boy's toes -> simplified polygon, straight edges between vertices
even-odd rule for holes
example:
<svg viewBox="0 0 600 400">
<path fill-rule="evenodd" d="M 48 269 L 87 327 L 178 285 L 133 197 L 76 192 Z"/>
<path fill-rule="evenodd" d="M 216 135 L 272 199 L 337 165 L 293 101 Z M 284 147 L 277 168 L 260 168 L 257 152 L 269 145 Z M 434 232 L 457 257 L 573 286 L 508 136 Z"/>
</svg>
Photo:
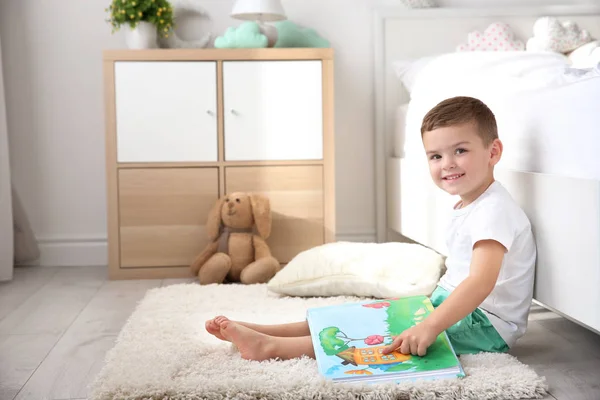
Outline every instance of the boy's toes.
<svg viewBox="0 0 600 400">
<path fill-rule="evenodd" d="M 219 327 L 215 322 L 214 320 L 209 320 L 205 322 L 205 327 L 206 329 L 209 333 L 214 334 L 219 331 Z"/>
<path fill-rule="evenodd" d="M 220 329 L 220 325 L 216 322 L 216 318 L 212 318 L 214 319 L 208 320 L 205 323 L 205 329 L 211 334 L 222 340 L 226 340 L 221 333 Z"/>
</svg>

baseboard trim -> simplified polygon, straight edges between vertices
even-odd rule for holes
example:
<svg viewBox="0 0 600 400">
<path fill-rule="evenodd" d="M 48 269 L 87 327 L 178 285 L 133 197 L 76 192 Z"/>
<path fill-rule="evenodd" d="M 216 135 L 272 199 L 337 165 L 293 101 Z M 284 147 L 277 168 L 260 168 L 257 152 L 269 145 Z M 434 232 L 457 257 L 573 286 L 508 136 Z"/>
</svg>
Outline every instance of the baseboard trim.
<svg viewBox="0 0 600 400">
<path fill-rule="evenodd" d="M 99 237 L 79 237 L 75 238 L 67 237 L 52 237 L 38 238 L 38 244 L 40 248 L 40 259 L 26 265 L 53 266 L 106 266 L 108 263 L 108 254 L 107 241 L 106 237 L 97 236 Z M 336 236 L 336 241 L 361 242 L 376 242 L 376 232 L 373 230 L 363 231 L 346 231 L 338 232 Z"/>
<path fill-rule="evenodd" d="M 62 237 L 60 238 L 38 238 L 38 243 L 40 250 L 40 258 L 31 264 L 43 266 L 105 266 L 108 264 L 107 241 L 106 237 L 84 237 L 72 238 Z"/>
</svg>

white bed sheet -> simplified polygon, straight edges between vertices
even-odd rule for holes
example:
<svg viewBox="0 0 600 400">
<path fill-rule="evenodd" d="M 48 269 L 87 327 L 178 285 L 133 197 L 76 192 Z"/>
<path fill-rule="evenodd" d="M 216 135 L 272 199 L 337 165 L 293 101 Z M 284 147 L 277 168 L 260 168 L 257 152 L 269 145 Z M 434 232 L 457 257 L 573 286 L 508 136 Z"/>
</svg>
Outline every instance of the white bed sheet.
<svg viewBox="0 0 600 400">
<path fill-rule="evenodd" d="M 534 90 L 513 91 L 494 91 L 488 87 L 475 84 L 458 87 L 454 85 L 431 92 L 426 96 L 420 95 L 397 108 L 394 144 L 394 157 L 416 158 L 425 157 L 420 134 L 420 124 L 427 111 L 440 101 L 446 98 L 459 95 L 466 95 L 479 98 L 491 107 L 496 116 L 500 138 L 504 145 L 504 152 L 499 167 L 521 171 L 544 173 L 570 177 L 600 180 L 600 75 L 577 81 Z"/>
</svg>

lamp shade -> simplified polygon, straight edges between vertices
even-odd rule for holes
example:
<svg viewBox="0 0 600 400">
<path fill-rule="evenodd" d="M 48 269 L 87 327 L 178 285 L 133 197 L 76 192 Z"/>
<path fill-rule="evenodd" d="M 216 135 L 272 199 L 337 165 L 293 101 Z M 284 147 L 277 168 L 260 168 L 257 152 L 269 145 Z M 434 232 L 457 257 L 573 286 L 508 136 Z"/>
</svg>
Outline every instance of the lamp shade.
<svg viewBox="0 0 600 400">
<path fill-rule="evenodd" d="M 237 0 L 231 13 L 231 17 L 242 20 L 269 21 L 274 21 L 285 20 L 286 18 L 284 10 L 280 0 Z"/>
</svg>

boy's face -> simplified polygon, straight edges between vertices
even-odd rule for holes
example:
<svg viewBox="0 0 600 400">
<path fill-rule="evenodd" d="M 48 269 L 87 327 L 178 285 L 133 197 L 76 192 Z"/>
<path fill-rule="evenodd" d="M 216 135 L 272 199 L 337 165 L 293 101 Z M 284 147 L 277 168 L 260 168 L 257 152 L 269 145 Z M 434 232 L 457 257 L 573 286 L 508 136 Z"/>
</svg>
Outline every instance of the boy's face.
<svg viewBox="0 0 600 400">
<path fill-rule="evenodd" d="M 423 136 L 423 142 L 428 160 L 431 175 L 433 180 L 438 187 L 452 195 L 459 195 L 463 201 L 472 201 L 482 193 L 493 180 L 493 167 L 499 161 L 502 150 L 502 144 L 498 138 L 489 145 L 485 146 L 482 139 L 478 134 L 476 125 L 471 122 L 460 125 L 444 127 L 425 132 Z"/>
</svg>

